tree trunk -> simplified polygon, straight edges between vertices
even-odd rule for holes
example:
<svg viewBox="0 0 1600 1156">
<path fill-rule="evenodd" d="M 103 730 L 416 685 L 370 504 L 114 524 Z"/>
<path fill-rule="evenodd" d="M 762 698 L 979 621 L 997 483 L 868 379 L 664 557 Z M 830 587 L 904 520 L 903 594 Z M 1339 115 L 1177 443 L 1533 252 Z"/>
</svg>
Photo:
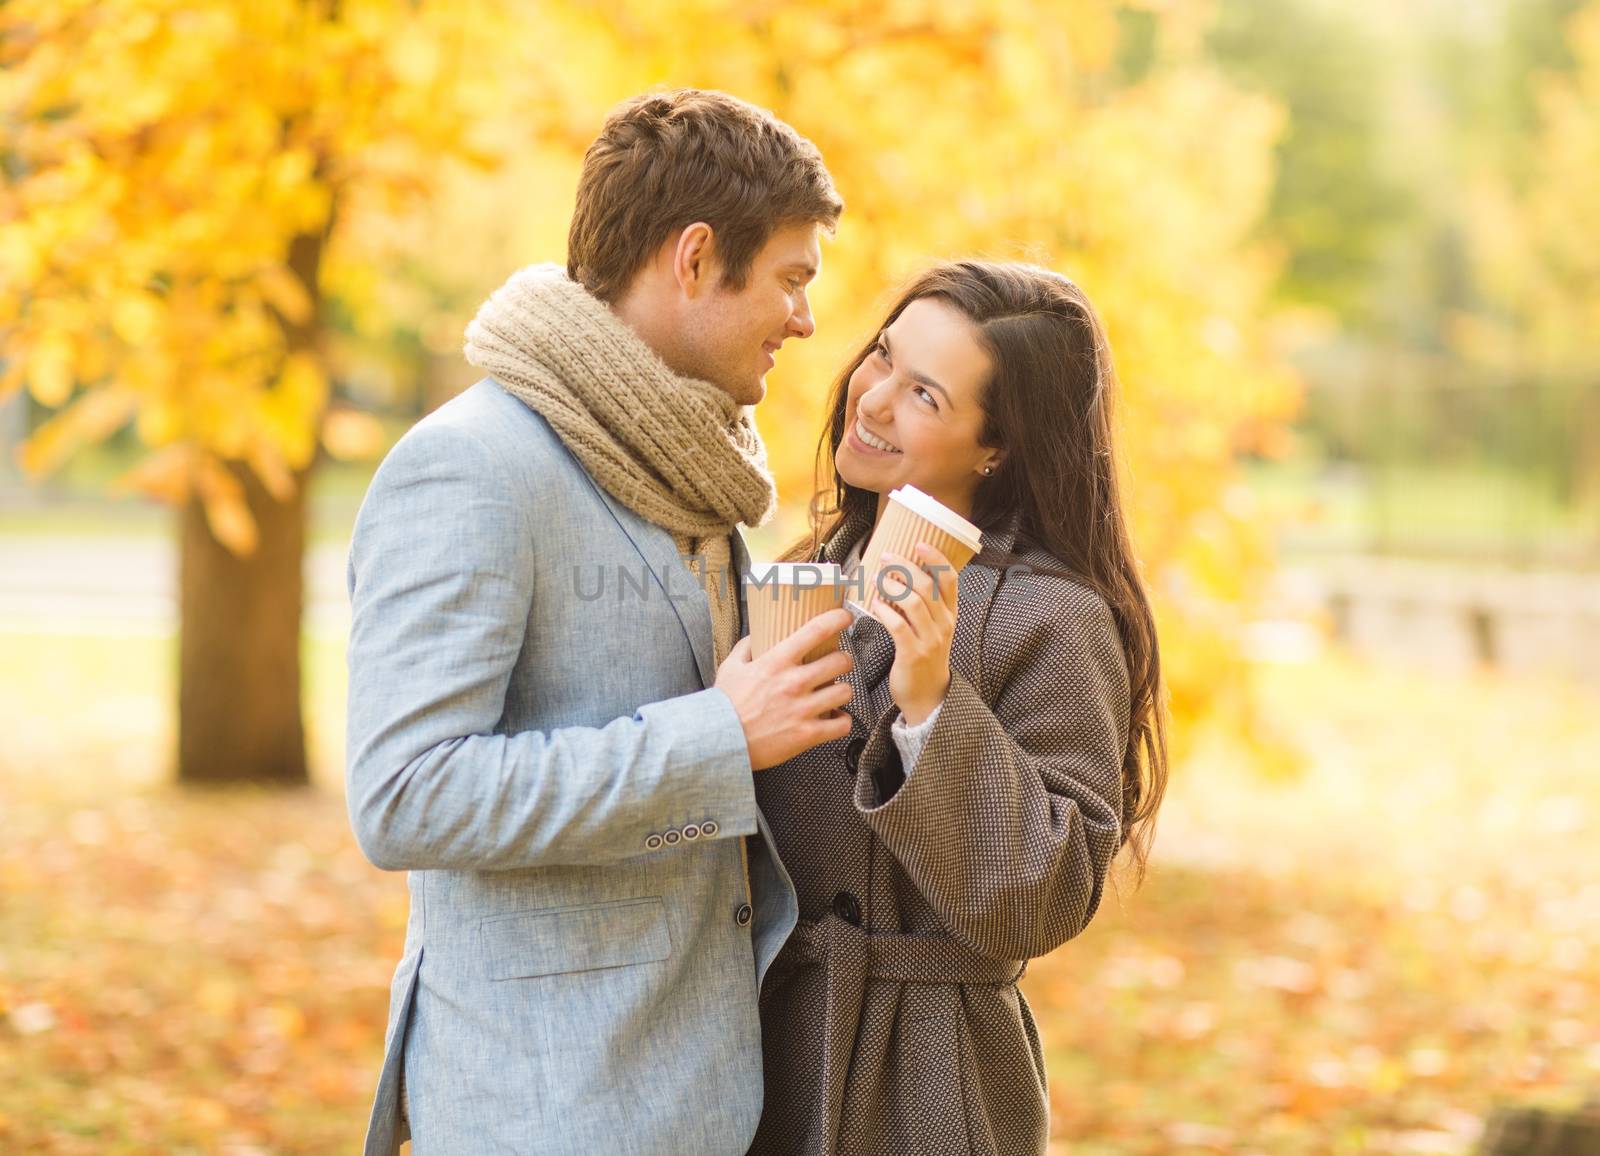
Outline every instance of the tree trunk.
<svg viewBox="0 0 1600 1156">
<path fill-rule="evenodd" d="M 308 467 L 294 472 L 295 493 L 287 502 L 275 499 L 245 463 L 225 463 L 240 483 L 258 531 L 256 550 L 249 557 L 237 557 L 213 537 L 198 497 L 191 497 L 183 508 L 180 571 L 180 656 L 178 781 L 192 784 L 251 782 L 284 787 L 309 784 L 309 776 L 301 704 L 300 652 L 307 485 L 321 455 L 320 446 Z M 287 263 L 312 302 L 308 316 L 296 320 L 280 317 L 288 353 L 315 353 L 318 347 L 319 271 L 327 233 L 301 234 L 291 241 Z"/>
<path fill-rule="evenodd" d="M 259 783 L 296 787 L 309 781 L 301 706 L 300 648 L 307 471 L 297 475 L 296 495 L 287 503 L 275 500 L 247 466 L 227 463 L 243 487 L 260 536 L 252 556 L 237 557 L 212 536 L 201 501 L 192 497 L 182 512 L 180 587 L 179 781 L 190 783 Z"/>
<path fill-rule="evenodd" d="M 1576 424 L 1576 483 L 1571 505 L 1573 509 L 1591 518 L 1596 510 L 1600 510 L 1600 382 L 1590 382 L 1580 395 L 1578 420 Z M 1589 561 L 1600 559 L 1600 528 L 1592 533 L 1589 543 Z"/>
<path fill-rule="evenodd" d="M 1574 1112 L 1565 1112 L 1536 1108 L 1501 1107 L 1492 1113 L 1476 1150 L 1477 1156 L 1591 1156 L 1600 1151 L 1600 1096 L 1596 1096 L 1585 1106 Z"/>
</svg>

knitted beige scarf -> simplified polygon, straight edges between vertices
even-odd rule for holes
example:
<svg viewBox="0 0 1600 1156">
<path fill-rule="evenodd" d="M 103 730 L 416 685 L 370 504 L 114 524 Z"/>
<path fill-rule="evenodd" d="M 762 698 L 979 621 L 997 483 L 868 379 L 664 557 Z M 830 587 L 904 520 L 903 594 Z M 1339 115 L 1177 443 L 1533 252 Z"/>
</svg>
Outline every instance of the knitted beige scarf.
<svg viewBox="0 0 1600 1156">
<path fill-rule="evenodd" d="M 731 535 L 736 523 L 758 528 L 775 510 L 776 491 L 752 411 L 710 382 L 675 374 L 643 339 L 557 265 L 543 264 L 522 268 L 488 298 L 466 330 L 465 357 L 547 420 L 593 478 L 620 503 L 667 531 L 710 598 L 717 665 L 731 649 L 738 635 L 737 575 L 730 575 Z"/>
</svg>

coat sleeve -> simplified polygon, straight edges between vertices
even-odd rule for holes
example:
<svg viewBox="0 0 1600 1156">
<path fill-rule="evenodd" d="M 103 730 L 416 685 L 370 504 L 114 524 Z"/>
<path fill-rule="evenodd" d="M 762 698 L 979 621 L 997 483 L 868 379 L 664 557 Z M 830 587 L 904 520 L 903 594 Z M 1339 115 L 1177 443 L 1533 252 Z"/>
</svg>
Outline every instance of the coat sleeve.
<svg viewBox="0 0 1600 1156">
<path fill-rule="evenodd" d="M 992 707 L 967 678 L 955 671 L 941 710 L 909 776 L 900 766 L 890 728 L 899 711 L 891 709 L 875 729 L 861 755 L 854 799 L 859 811 L 953 933 L 978 951 L 997 958 L 1028 959 L 1047 953 L 1084 930 L 1097 908 L 1111 861 L 1121 845 L 1122 764 L 1129 728 L 1129 683 L 1123 649 L 1109 608 L 1093 591 L 1061 579 L 1040 575 L 1010 579 L 995 602 L 982 646 L 995 696 Z"/>
<path fill-rule="evenodd" d="M 534 598 L 560 597 L 563 591 L 535 589 L 537 538 L 530 514 L 535 498 L 520 471 L 468 429 L 419 425 L 400 441 L 378 469 L 357 519 L 347 567 L 353 618 L 348 653 L 347 802 L 356 838 L 368 860 L 383 869 L 500 869 L 609 863 L 643 853 L 646 836 L 683 822 L 714 816 L 720 838 L 755 833 L 757 826 L 753 781 L 743 729 L 727 694 L 713 688 L 643 706 L 602 726 L 501 733 L 508 687 L 520 654 Z"/>
</svg>

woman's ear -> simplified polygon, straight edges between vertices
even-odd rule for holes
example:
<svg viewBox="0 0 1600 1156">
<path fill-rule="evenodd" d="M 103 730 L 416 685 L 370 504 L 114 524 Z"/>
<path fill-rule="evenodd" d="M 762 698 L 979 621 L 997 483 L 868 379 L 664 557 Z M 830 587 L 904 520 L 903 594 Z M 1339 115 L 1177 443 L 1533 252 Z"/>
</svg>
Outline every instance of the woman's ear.
<svg viewBox="0 0 1600 1156">
<path fill-rule="evenodd" d="M 996 450 L 990 453 L 979 467 L 979 472 L 986 477 L 992 476 L 999 469 L 1005 458 L 1005 453 L 1001 450 Z"/>
</svg>

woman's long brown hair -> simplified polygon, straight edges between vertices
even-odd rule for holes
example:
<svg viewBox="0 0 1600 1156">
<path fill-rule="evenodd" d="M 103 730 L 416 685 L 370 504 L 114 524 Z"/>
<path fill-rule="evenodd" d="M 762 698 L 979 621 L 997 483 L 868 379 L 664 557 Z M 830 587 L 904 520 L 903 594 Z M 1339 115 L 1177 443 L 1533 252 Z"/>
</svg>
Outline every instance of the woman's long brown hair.
<svg viewBox="0 0 1600 1156">
<path fill-rule="evenodd" d="M 1080 288 L 1065 277 L 1037 266 L 969 260 L 939 264 L 908 284 L 882 324 L 838 376 L 829 399 L 831 418 L 818 444 L 816 491 L 810 504 L 810 534 L 783 552 L 787 560 L 812 558 L 843 521 L 852 515 L 872 521 L 879 495 L 846 484 L 834 463 L 845 430 L 847 390 L 851 376 L 871 353 L 877 338 L 917 298 L 938 297 L 972 320 L 994 368 L 983 392 L 984 423 L 979 442 L 1007 451 L 992 476 L 979 480 L 971 518 L 984 530 L 994 529 L 1018 512 L 1018 550 L 1002 558 L 983 551 L 972 562 L 1001 570 L 1020 562 L 1020 544 L 1031 542 L 1062 564 L 1059 572 L 1095 590 L 1109 605 L 1120 634 L 1130 677 L 1130 736 L 1123 767 L 1123 834 L 1140 884 L 1144 880 L 1158 810 L 1168 781 L 1165 704 L 1154 620 L 1133 549 L 1119 487 L 1113 444 L 1112 406 L 1117 377 L 1101 321 Z"/>
</svg>

